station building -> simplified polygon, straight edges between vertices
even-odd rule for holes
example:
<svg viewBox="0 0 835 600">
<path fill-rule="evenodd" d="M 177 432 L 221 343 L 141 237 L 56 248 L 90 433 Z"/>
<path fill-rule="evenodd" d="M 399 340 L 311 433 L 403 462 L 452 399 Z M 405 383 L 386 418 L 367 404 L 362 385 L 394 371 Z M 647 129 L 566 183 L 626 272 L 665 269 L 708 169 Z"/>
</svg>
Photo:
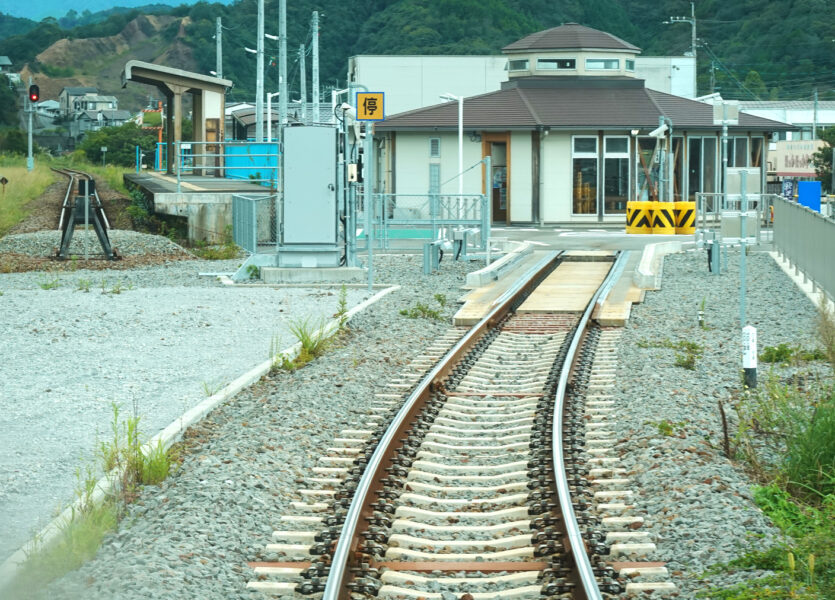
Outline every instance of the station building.
<svg viewBox="0 0 835 600">
<path fill-rule="evenodd" d="M 534 33 L 503 48 L 508 77 L 498 90 L 463 99 L 463 137 L 464 193 L 483 193 L 485 177 L 480 167 L 470 168 L 489 154 L 492 164 L 489 179 L 493 223 L 623 223 L 627 200 L 658 200 L 661 149 L 667 147 L 671 196 L 661 200 L 694 200 L 696 193 L 721 191 L 721 125 L 715 125 L 712 105 L 647 88 L 644 80 L 635 75 L 635 60 L 641 49 L 610 34 L 573 23 Z M 457 194 L 458 188 L 458 103 L 453 101 L 392 115 L 374 126 L 378 149 L 378 190 L 398 194 Z M 792 128 L 787 124 L 740 112 L 738 124 L 729 127 L 728 167 L 743 167 L 765 189 L 766 154 L 771 133 Z M 662 123 L 667 124 L 667 135 L 661 138 L 648 135 Z"/>
</svg>

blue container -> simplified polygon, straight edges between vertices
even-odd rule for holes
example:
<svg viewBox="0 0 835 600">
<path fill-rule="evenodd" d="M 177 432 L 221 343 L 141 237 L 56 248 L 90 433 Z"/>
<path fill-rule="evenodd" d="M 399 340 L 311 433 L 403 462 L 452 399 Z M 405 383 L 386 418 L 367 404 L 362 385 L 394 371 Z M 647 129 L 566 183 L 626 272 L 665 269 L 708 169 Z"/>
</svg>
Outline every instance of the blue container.
<svg viewBox="0 0 835 600">
<path fill-rule="evenodd" d="M 798 203 L 817 212 L 821 213 L 821 199 L 822 187 L 820 181 L 800 181 L 798 184 Z"/>
</svg>

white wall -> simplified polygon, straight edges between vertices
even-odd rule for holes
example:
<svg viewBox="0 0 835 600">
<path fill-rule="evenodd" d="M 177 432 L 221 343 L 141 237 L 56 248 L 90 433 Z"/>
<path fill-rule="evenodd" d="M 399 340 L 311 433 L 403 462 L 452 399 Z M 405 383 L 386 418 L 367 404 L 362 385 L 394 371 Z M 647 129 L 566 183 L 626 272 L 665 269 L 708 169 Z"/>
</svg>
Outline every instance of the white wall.
<svg viewBox="0 0 835 600">
<path fill-rule="evenodd" d="M 572 188 L 571 181 L 571 134 L 551 132 L 544 141 L 541 159 L 541 165 L 543 180 L 540 201 L 541 218 L 546 222 L 568 221 L 571 217 Z"/>
<path fill-rule="evenodd" d="M 530 222 L 532 218 L 532 184 L 533 180 L 532 171 L 532 134 L 528 131 L 517 131 L 511 132 L 510 141 L 510 222 Z"/>
<path fill-rule="evenodd" d="M 371 91 L 384 91 L 385 114 L 390 115 L 443 102 L 438 96 L 447 93 L 467 97 L 499 90 L 501 81 L 507 81 L 506 56 L 354 56 L 349 59 L 348 80 L 364 85 Z"/>
<path fill-rule="evenodd" d="M 687 98 L 696 98 L 694 73 L 696 66 L 696 61 L 693 57 L 677 56 L 666 56 L 664 57 L 636 57 L 635 76 L 645 80 L 645 86 L 650 89 Z"/>
<path fill-rule="evenodd" d="M 453 179 L 458 172 L 458 138 L 457 133 L 446 132 L 429 134 L 421 133 L 400 133 L 396 135 L 396 152 L 395 168 L 396 194 L 418 194 L 425 195 L 429 189 L 429 163 L 440 163 L 441 194 L 458 194 L 458 179 Z M 464 186 L 463 190 L 465 194 L 482 194 L 482 168 L 476 167 L 464 173 Z M 481 160 L 481 142 L 471 142 L 465 134 L 463 146 L 463 166 L 465 171 L 475 163 Z M 440 138 L 440 158 L 430 158 L 430 140 L 433 136 Z"/>
</svg>

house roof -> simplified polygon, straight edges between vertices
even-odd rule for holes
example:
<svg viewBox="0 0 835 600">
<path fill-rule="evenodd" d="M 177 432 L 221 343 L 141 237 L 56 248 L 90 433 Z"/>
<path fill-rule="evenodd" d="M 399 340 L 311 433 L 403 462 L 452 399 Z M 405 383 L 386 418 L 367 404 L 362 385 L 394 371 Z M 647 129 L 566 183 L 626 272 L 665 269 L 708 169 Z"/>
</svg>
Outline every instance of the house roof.
<svg viewBox="0 0 835 600">
<path fill-rule="evenodd" d="M 502 50 L 506 52 L 518 52 L 532 50 L 567 50 L 596 49 L 640 52 L 640 48 L 610 34 L 575 23 L 568 23 L 560 26 L 531 34 L 506 46 Z"/>
<path fill-rule="evenodd" d="M 10 66 L 13 64 L 12 63 L 8 56 L 0 56 L 0 66 Z"/>
<path fill-rule="evenodd" d="M 721 127 L 713 124 L 713 105 L 644 88 L 643 80 L 626 77 L 603 78 L 599 77 L 544 78 L 526 77 L 503 83 L 503 89 L 465 99 L 463 109 L 464 130 L 528 130 L 543 127 L 567 130 L 590 129 L 656 129 L 661 115 L 672 120 L 674 132 L 684 129 L 717 130 Z M 457 103 L 450 102 L 393 115 L 375 125 L 375 131 L 393 131 L 456 130 L 458 125 Z M 739 126 L 733 130 L 772 131 L 793 129 L 790 125 L 740 112 Z"/>
</svg>

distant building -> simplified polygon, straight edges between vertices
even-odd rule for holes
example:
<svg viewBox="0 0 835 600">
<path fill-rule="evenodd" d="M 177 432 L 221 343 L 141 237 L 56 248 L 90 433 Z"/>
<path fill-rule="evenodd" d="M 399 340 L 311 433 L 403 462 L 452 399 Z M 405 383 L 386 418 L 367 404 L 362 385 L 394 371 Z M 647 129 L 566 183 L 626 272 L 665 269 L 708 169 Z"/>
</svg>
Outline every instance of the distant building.
<svg viewBox="0 0 835 600">
<path fill-rule="evenodd" d="M 132 118 L 131 112 L 124 110 L 102 110 L 98 111 L 87 110 L 76 113 L 73 121 L 71 125 L 71 134 L 76 137 L 91 131 L 97 131 L 105 127 L 113 127 L 122 125 Z"/>
<path fill-rule="evenodd" d="M 54 100 L 45 100 L 37 103 L 35 106 L 36 113 L 40 116 L 54 120 L 60 116 L 60 105 L 58 101 Z"/>
<path fill-rule="evenodd" d="M 67 117 L 75 112 L 75 100 L 88 94 L 98 95 L 98 89 L 94 87 L 64 87 L 59 94 L 58 100 L 60 104 L 60 109 L 63 116 Z"/>
<path fill-rule="evenodd" d="M 789 101 L 740 101 L 740 109 L 748 113 L 770 119 L 777 120 L 793 125 L 794 131 L 780 132 L 779 139 L 796 141 L 803 140 L 813 140 L 813 130 L 817 129 L 818 138 L 821 129 L 835 126 L 835 101 L 820 101 L 816 103 L 811 100 L 793 100 Z"/>
<path fill-rule="evenodd" d="M 8 56 L 0 56 L 0 74 L 6 75 L 11 72 L 12 63 Z"/>
<path fill-rule="evenodd" d="M 458 173 L 458 102 L 445 102 L 390 116 L 373 126 L 379 149 L 376 186 L 387 193 L 425 195 L 457 193 L 459 175 L 464 180 L 464 193 L 488 193 L 491 200 L 491 221 L 511 223 L 564 223 L 623 222 L 628 200 L 693 200 L 698 192 L 714 193 L 721 189 L 721 127 L 714 124 L 712 105 L 652 89 L 637 74 L 638 47 L 607 33 L 572 23 L 532 34 L 504 48 L 509 76 L 498 90 L 466 97 L 463 102 L 463 175 Z M 740 112 L 738 125 L 730 127 L 729 167 L 744 167 L 764 188 L 767 143 L 773 133 L 790 129 L 789 125 Z M 484 190 L 482 168 L 467 169 L 490 155 L 489 190 Z M 660 169 L 662 150 L 667 157 L 663 173 Z"/>
<path fill-rule="evenodd" d="M 73 112 L 86 111 L 93 111 L 114 110 L 118 109 L 118 101 L 115 96 L 105 96 L 94 93 L 88 93 L 84 95 L 74 98 L 72 102 L 73 108 Z"/>
</svg>

